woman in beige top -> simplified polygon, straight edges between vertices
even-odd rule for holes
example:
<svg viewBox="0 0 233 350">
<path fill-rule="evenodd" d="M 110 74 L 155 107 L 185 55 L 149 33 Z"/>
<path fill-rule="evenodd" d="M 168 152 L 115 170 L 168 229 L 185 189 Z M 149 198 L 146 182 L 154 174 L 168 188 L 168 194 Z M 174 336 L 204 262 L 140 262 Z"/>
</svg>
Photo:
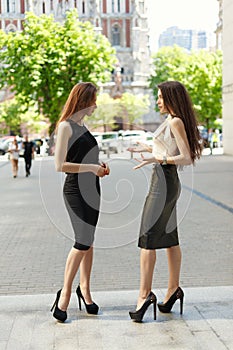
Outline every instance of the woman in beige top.
<svg viewBox="0 0 233 350">
<path fill-rule="evenodd" d="M 18 174 L 18 167 L 19 153 L 19 149 L 18 145 L 17 140 L 15 137 L 8 151 L 10 154 L 10 158 L 12 166 L 12 169 L 13 177 L 16 178 Z"/>
<path fill-rule="evenodd" d="M 181 252 L 179 244 L 177 228 L 176 207 L 177 200 L 180 192 L 180 183 L 177 171 L 177 166 L 189 165 L 194 163 L 195 159 L 200 158 L 202 148 L 200 141 L 200 137 L 195 116 L 190 98 L 184 86 L 180 83 L 176 81 L 168 81 L 158 85 L 158 98 L 157 103 L 161 113 L 168 114 L 167 118 L 157 130 L 154 135 L 154 142 L 153 149 L 147 146 L 139 143 L 138 147 L 128 149 L 132 152 L 148 152 L 152 153 L 152 157 L 146 158 L 142 155 L 141 163 L 133 169 L 138 169 L 150 163 L 154 163 L 154 167 L 149 191 L 144 206 L 141 223 L 138 245 L 141 249 L 140 267 L 141 271 L 141 276 L 140 289 L 136 311 L 129 312 L 132 320 L 141 322 L 145 312 L 151 303 L 154 305 L 154 319 L 156 319 L 156 307 L 157 299 L 154 293 L 151 291 L 153 274 L 156 260 L 156 249 L 166 248 L 167 252 L 169 274 L 168 289 L 164 301 L 158 304 L 159 310 L 166 313 L 171 311 L 172 307 L 178 298 L 180 301 L 180 313 L 183 313 L 183 299 L 184 295 L 183 290 L 179 287 L 179 283 L 181 262 Z"/>
</svg>

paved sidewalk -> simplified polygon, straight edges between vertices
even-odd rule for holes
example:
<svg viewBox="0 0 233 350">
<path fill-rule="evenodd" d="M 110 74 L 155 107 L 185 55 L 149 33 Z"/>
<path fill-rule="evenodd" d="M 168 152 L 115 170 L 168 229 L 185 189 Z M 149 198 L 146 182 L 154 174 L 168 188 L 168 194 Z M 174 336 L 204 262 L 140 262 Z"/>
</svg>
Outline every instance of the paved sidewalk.
<svg viewBox="0 0 233 350">
<path fill-rule="evenodd" d="M 25 178 L 22 159 L 20 162 L 20 170 L 18 179 L 13 179 L 9 162 L 2 160 L 0 166 L 1 199 L 0 204 L 0 318 L 0 350 L 125 350 L 164 350 L 210 350 L 233 349 L 233 272 L 232 230 L 233 224 L 233 157 L 217 155 L 211 156 L 204 156 L 193 170 L 180 173 L 183 191 L 179 206 L 181 215 L 180 238 L 183 254 L 181 285 L 185 292 L 184 315 L 179 316 L 179 301 L 170 315 L 157 312 L 157 321 L 152 320 L 152 306 L 148 310 L 142 324 L 132 323 L 127 312 L 135 308 L 139 284 L 139 251 L 137 244 L 139 214 L 147 191 L 146 179 L 150 177 L 150 169 L 132 174 L 132 161 L 117 159 L 111 161 L 112 175 L 105 182 L 103 188 L 104 204 L 116 206 L 113 188 L 119 190 L 123 204 L 127 203 L 129 183 L 134 185 L 133 200 L 119 212 L 106 212 L 104 206 L 100 227 L 103 220 L 103 225 L 96 238 L 95 259 L 92 276 L 93 299 L 101 306 L 99 316 L 88 316 L 84 310 L 79 312 L 76 297 L 73 293 L 68 312 L 68 318 L 65 324 L 57 323 L 50 311 L 57 290 L 61 288 L 65 259 L 72 243 L 71 239 L 62 234 L 61 230 L 65 224 L 62 207 L 60 217 L 53 209 L 53 203 L 59 203 L 57 193 L 60 187 L 53 186 L 55 178 L 52 172 L 54 165 L 52 159 L 36 159 L 33 163 L 31 178 Z M 167 264 L 165 252 L 160 250 L 153 283 L 153 289 L 159 301 L 163 299 L 167 282 Z M 138 219 L 133 221 L 130 227 L 126 225 L 130 218 L 134 219 L 137 213 Z M 123 223 L 116 232 L 112 229 Z M 52 220 L 53 216 L 61 220 L 57 222 Z M 48 201 L 42 203 L 41 195 Z M 104 231 L 105 226 L 111 229 Z M 111 244 L 103 247 L 106 242 Z M 57 224 L 61 224 L 60 230 Z"/>
<path fill-rule="evenodd" d="M 166 350 L 174 349 L 185 350 L 228 350 L 233 349 L 233 315 L 232 311 L 233 293 L 233 287 L 209 287 L 204 288 L 185 288 L 184 314 L 180 317 L 179 310 L 179 302 L 175 304 L 172 314 L 163 314 L 157 311 L 157 321 L 152 320 L 152 305 L 147 311 L 142 324 L 133 322 L 129 319 L 128 311 L 134 309 L 137 296 L 137 291 L 93 292 L 94 299 L 100 306 L 100 313 L 96 316 L 87 315 L 86 310 L 78 311 L 76 296 L 72 295 L 67 321 L 63 324 L 57 322 L 49 311 L 54 299 L 54 295 L 0 296 L 1 319 L 0 328 L 0 350 L 7 350 L 93 350 L 143 350 L 161 349 Z M 156 290 L 157 298 L 162 300 L 165 290 Z"/>
</svg>

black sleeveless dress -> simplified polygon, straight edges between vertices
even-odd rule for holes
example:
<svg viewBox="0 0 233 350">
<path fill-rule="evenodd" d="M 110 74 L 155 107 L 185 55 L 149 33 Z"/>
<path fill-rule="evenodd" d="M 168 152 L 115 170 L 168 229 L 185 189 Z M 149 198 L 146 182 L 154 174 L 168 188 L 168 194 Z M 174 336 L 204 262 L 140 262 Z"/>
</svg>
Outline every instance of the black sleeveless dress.
<svg viewBox="0 0 233 350">
<path fill-rule="evenodd" d="M 63 189 L 64 201 L 70 217 L 75 236 L 75 242 L 74 247 L 81 250 L 86 250 L 93 244 L 95 231 L 99 215 L 100 199 L 100 190 L 99 177 L 89 171 L 84 173 L 67 173 Z M 88 130 L 85 126 L 81 126 L 70 119 L 68 121 L 72 129 L 72 135 L 68 143 L 68 148 L 66 160 L 67 162 L 83 164 L 99 164 L 99 149 L 95 138 Z"/>
</svg>

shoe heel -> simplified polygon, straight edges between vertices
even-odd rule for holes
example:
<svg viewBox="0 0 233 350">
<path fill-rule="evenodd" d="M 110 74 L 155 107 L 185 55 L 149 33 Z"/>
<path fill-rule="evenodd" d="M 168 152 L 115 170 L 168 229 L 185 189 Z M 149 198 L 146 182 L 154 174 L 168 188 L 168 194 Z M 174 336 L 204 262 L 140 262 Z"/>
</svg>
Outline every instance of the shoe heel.
<svg viewBox="0 0 233 350">
<path fill-rule="evenodd" d="M 58 304 L 58 301 L 60 297 L 61 290 L 57 292 L 57 295 L 53 305 L 50 311 L 52 312 L 57 304 Z"/>
<path fill-rule="evenodd" d="M 156 302 L 153 303 L 154 311 L 154 320 L 156 320 Z"/>
<path fill-rule="evenodd" d="M 57 299 L 56 299 L 50 311 L 52 312 L 54 310 L 56 303 Z"/>
<path fill-rule="evenodd" d="M 81 298 L 78 294 L 77 298 L 78 297 L 79 310 L 81 311 Z"/>
<path fill-rule="evenodd" d="M 183 295 L 180 299 L 180 313 L 182 316 L 183 312 Z"/>
</svg>

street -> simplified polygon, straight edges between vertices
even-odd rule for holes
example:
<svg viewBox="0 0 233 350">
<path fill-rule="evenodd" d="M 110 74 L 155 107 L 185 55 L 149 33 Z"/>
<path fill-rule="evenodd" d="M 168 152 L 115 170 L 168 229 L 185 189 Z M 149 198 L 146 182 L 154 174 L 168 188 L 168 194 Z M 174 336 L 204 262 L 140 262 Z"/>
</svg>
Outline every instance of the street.
<svg viewBox="0 0 233 350">
<path fill-rule="evenodd" d="M 33 161 L 32 174 L 29 178 L 25 178 L 23 158 L 19 163 L 19 177 L 12 179 L 10 162 L 2 157 L 0 163 L 0 191 L 1 195 L 0 206 L 0 243 L 1 265 L 0 295 L 55 293 L 62 285 L 64 267 L 67 255 L 73 243 L 72 230 L 63 204 L 62 191 L 64 175 L 55 173 L 52 157 L 38 157 Z M 181 280 L 181 287 L 229 286 L 233 284 L 233 276 L 232 272 L 233 260 L 232 246 L 233 242 L 232 232 L 233 222 L 233 189 L 232 178 L 233 166 L 232 157 L 221 155 L 209 156 L 205 155 L 194 168 L 190 167 L 180 172 L 182 191 L 178 207 L 179 232 L 183 258 Z M 132 170 L 135 161 L 124 155 L 109 159 L 111 175 L 101 180 L 102 194 L 101 214 L 96 234 L 94 263 L 91 283 L 93 291 L 133 290 L 139 288 L 139 251 L 137 243 L 141 212 L 149 184 L 151 168 L 147 167 L 137 171 Z M 157 262 L 154 279 L 154 288 L 165 288 L 167 283 L 167 267 L 165 250 L 157 252 Z"/>
</svg>

